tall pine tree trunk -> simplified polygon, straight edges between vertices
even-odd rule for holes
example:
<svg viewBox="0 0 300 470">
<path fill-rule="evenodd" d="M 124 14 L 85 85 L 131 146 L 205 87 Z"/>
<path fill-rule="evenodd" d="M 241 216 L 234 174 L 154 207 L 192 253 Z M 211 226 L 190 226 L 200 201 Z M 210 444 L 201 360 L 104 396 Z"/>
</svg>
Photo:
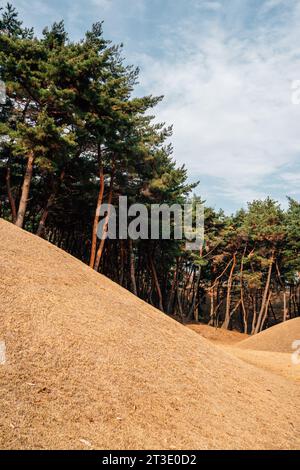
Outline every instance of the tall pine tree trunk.
<svg viewBox="0 0 300 470">
<path fill-rule="evenodd" d="M 133 249 L 133 244 L 131 239 L 128 240 L 129 249 L 130 269 L 130 275 L 132 287 L 132 291 L 136 296 L 138 295 L 137 290 L 136 278 L 135 273 L 135 261 Z"/>
<path fill-rule="evenodd" d="M 99 247 L 97 253 L 95 262 L 94 266 L 94 270 L 98 272 L 99 270 L 101 260 L 107 236 L 108 225 L 110 216 L 110 211 L 108 208 L 108 210 L 103 228 L 102 236 Z M 109 206 L 110 206 L 112 202 L 113 192 L 114 172 L 114 167 L 111 176 L 108 201 Z"/>
<path fill-rule="evenodd" d="M 196 280 L 194 283 L 195 287 L 195 289 L 193 293 L 192 302 L 189 313 L 188 318 L 189 320 L 193 318 L 194 318 L 195 321 L 198 321 L 198 315 L 195 314 L 195 310 L 196 302 L 199 291 L 200 282 L 201 278 L 201 267 L 200 265 L 198 269 L 199 269 Z"/>
<path fill-rule="evenodd" d="M 260 330 L 261 331 L 263 330 L 268 314 L 270 301 L 271 299 L 271 292 L 269 291 L 266 304 L 265 306 L 265 310 L 263 318 L 261 323 Z"/>
<path fill-rule="evenodd" d="M 97 203 L 94 220 L 92 238 L 92 242 L 90 260 L 90 267 L 93 268 L 95 263 L 96 252 L 97 244 L 97 230 L 99 222 L 100 215 L 100 211 L 103 199 L 104 191 L 104 174 L 103 167 L 100 163 L 99 175 L 100 179 L 100 183 Z"/>
<path fill-rule="evenodd" d="M 169 296 L 169 299 L 167 307 L 167 313 L 170 314 L 172 309 L 173 309 L 175 296 L 175 292 L 177 287 L 178 281 L 178 277 L 179 263 L 178 256 L 176 259 L 176 266 L 173 277 L 171 288 Z"/>
<path fill-rule="evenodd" d="M 60 175 L 60 177 L 47 201 L 47 203 L 43 211 L 38 227 L 36 234 L 37 236 L 42 237 L 43 237 L 45 230 L 45 226 L 49 213 L 50 210 L 54 204 L 57 193 L 64 179 L 65 173 L 63 169 Z"/>
<path fill-rule="evenodd" d="M 253 313 L 252 324 L 251 331 L 251 335 L 253 335 L 255 331 L 255 329 L 257 318 L 257 292 L 254 292 L 256 293 L 252 295 Z"/>
<path fill-rule="evenodd" d="M 179 286 L 177 285 L 176 289 L 177 301 L 178 305 L 179 313 L 182 323 L 183 323 L 183 311 L 182 307 L 180 291 L 179 290 Z"/>
<path fill-rule="evenodd" d="M 284 322 L 287 321 L 288 312 L 287 303 L 287 295 L 286 290 L 284 285 L 283 302 L 283 320 Z"/>
<path fill-rule="evenodd" d="M 215 326 L 215 285 L 213 284 L 209 290 L 210 304 L 210 315 L 209 326 Z"/>
<path fill-rule="evenodd" d="M 151 255 L 150 257 L 150 264 L 153 276 L 153 278 L 156 290 L 158 295 L 159 303 L 159 309 L 162 311 L 164 311 L 163 304 L 162 292 L 161 291 L 158 279 L 157 274 L 154 263 Z"/>
<path fill-rule="evenodd" d="M 248 330 L 248 317 L 247 312 L 245 307 L 244 296 L 244 258 L 246 253 L 247 247 L 247 245 L 244 250 L 241 262 L 240 277 L 240 299 L 243 316 L 244 333 L 247 334 Z"/>
<path fill-rule="evenodd" d="M 266 306 L 268 299 L 272 271 L 274 260 L 274 250 L 271 257 L 266 284 L 264 292 L 261 306 L 259 316 L 258 314 L 258 319 L 254 330 L 254 334 L 256 334 L 260 332 L 261 331 L 261 327 L 265 312 Z"/>
<path fill-rule="evenodd" d="M 41 218 L 39 222 L 38 228 L 36 234 L 37 236 L 42 237 L 43 237 L 44 234 L 46 221 L 48 217 L 49 211 L 49 210 L 53 204 L 55 199 L 55 195 L 53 192 L 48 199 L 46 206 L 43 211 Z"/>
<path fill-rule="evenodd" d="M 123 286 L 124 278 L 124 266 L 125 262 L 124 261 L 125 257 L 124 248 L 124 241 L 122 240 L 120 240 L 120 258 L 119 283 L 122 287 Z"/>
<path fill-rule="evenodd" d="M 231 316 L 231 292 L 232 288 L 233 274 L 235 269 L 236 263 L 236 254 L 234 254 L 233 259 L 233 261 L 229 276 L 227 290 L 226 304 L 226 308 L 225 319 L 222 325 L 223 330 L 224 329 L 228 329 L 230 324 Z"/>
<path fill-rule="evenodd" d="M 32 177 L 33 171 L 34 157 L 33 152 L 30 152 L 30 153 L 28 157 L 25 175 L 24 177 L 20 201 L 15 225 L 21 228 L 23 227 L 25 215 L 27 207 L 28 199 Z"/>
</svg>

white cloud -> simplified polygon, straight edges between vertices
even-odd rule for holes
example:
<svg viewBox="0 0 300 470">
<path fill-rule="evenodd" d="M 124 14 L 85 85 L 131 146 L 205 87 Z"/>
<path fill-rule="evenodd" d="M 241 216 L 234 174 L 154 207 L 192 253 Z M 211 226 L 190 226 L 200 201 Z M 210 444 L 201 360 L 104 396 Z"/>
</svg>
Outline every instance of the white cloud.
<svg viewBox="0 0 300 470">
<path fill-rule="evenodd" d="M 266 13 L 279 6 L 283 6 L 286 1 L 287 0 L 267 0 L 262 6 L 262 12 L 265 13 Z"/>
<path fill-rule="evenodd" d="M 203 8 L 204 9 L 216 11 L 221 9 L 223 6 L 221 2 L 212 0 L 210 1 L 201 1 L 198 6 L 199 8 Z"/>
<path fill-rule="evenodd" d="M 57 9 L 51 1 L 33 0 L 33 8 L 29 9 L 25 0 L 13 0 L 27 24 L 40 25 L 64 18 L 73 38 L 80 38 L 92 21 L 105 17 L 105 32 L 117 42 L 126 42 L 125 54 L 129 62 L 141 65 L 141 81 L 143 92 L 166 96 L 164 102 L 159 109 L 159 119 L 174 124 L 174 137 L 175 155 L 178 162 L 186 164 L 191 177 L 200 179 L 207 199 L 221 205 L 224 199 L 238 205 L 255 197 L 264 197 L 272 189 L 272 194 L 280 198 L 288 188 L 291 194 L 298 190 L 299 184 L 297 179 L 282 175 L 295 174 L 295 164 L 300 152 L 300 106 L 291 105 L 291 84 L 293 80 L 300 80 L 300 28 L 300 0 L 264 0 L 257 2 L 250 0 L 188 0 L 182 3 L 162 0 L 151 3 L 147 0 L 88 0 L 84 10 L 82 0 L 64 0 Z M 150 51 L 135 57 L 138 50 Z"/>
<path fill-rule="evenodd" d="M 92 5 L 96 5 L 98 7 L 105 7 L 103 8 L 111 7 L 113 3 L 113 0 L 90 0 L 90 1 Z"/>
<path fill-rule="evenodd" d="M 139 58 L 142 65 L 141 82 L 146 89 L 158 94 L 166 94 L 159 115 L 160 120 L 174 123 L 174 137 L 175 155 L 178 162 L 186 164 L 191 175 L 199 174 L 201 179 L 217 177 L 219 184 L 218 193 L 242 204 L 251 198 L 266 196 L 265 182 L 280 173 L 285 166 L 290 165 L 300 156 L 300 107 L 291 104 L 291 82 L 300 78 L 300 57 L 298 50 L 300 34 L 297 22 L 300 17 L 299 9 L 294 9 L 294 21 L 279 27 L 258 27 L 249 35 L 232 37 L 231 32 L 212 23 L 211 28 L 204 31 L 178 33 L 176 40 L 182 47 L 173 55 L 168 54 L 162 61 L 146 56 Z M 291 192 L 296 189 L 291 181 Z"/>
<path fill-rule="evenodd" d="M 296 188 L 297 186 L 298 190 L 297 192 L 300 193 L 300 173 L 299 171 L 297 172 L 286 172 L 281 174 L 281 177 L 285 183 L 286 182 L 289 185 L 291 185 Z"/>
</svg>

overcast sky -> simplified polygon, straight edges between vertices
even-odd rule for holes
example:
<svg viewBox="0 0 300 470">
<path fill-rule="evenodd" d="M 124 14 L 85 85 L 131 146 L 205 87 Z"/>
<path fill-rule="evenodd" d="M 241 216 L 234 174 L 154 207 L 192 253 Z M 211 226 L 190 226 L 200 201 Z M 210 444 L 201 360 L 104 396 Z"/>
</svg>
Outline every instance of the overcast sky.
<svg viewBox="0 0 300 470">
<path fill-rule="evenodd" d="M 37 34 L 46 25 L 63 18 L 71 39 L 80 39 L 93 22 L 104 19 L 105 36 L 117 43 L 123 42 L 127 61 L 141 67 L 139 94 L 150 93 L 166 96 L 157 111 L 158 119 L 174 124 L 173 143 L 177 162 L 186 164 L 191 180 L 201 179 L 198 191 L 212 206 L 231 212 L 255 198 L 262 198 L 270 195 L 285 205 L 285 195 L 300 199 L 300 105 L 291 104 L 291 83 L 300 79 L 300 0 L 64 0 L 19 0 L 13 1 L 26 25 L 35 27 Z"/>
</svg>

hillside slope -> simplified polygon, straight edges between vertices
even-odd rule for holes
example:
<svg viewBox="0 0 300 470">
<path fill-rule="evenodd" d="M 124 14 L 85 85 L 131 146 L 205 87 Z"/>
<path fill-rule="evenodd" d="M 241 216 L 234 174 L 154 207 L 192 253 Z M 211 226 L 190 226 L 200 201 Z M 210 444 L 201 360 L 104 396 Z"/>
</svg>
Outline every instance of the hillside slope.
<svg viewBox="0 0 300 470">
<path fill-rule="evenodd" d="M 212 342 L 219 345 L 233 345 L 239 343 L 248 337 L 248 335 L 235 331 L 231 331 L 220 328 L 216 328 L 205 324 L 197 323 L 195 324 L 187 324 L 186 326 L 193 331 Z"/>
<path fill-rule="evenodd" d="M 274 352 L 289 353 L 293 353 L 292 345 L 295 340 L 300 340 L 300 317 L 279 324 L 246 339 L 237 344 L 239 348 Z"/>
<path fill-rule="evenodd" d="M 79 261 L 44 241 L 0 219 L 0 340 L 6 343 L 6 363 L 0 366 L 0 382 L 1 392 L 0 448 L 70 449 L 91 448 L 105 449 L 214 448 L 300 448 L 299 387 L 281 377 L 262 371 L 230 355 L 135 297 L 119 286 L 93 271 Z"/>
</svg>

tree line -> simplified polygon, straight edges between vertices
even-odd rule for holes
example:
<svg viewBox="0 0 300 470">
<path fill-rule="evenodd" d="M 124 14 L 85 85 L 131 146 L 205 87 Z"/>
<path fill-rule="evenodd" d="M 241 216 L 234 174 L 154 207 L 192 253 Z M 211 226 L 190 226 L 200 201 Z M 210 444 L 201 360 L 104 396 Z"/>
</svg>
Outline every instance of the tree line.
<svg viewBox="0 0 300 470">
<path fill-rule="evenodd" d="M 0 79 L 5 83 L 7 100 L 0 108 L 0 216 L 64 249 L 166 313 L 178 317 L 183 321 L 205 321 L 211 325 L 226 328 L 236 327 L 245 332 L 254 334 L 271 325 L 300 315 L 300 203 L 290 198 L 288 210 L 284 210 L 272 199 L 250 202 L 247 209 L 230 216 L 205 206 L 205 240 L 200 252 L 187 252 L 184 240 L 113 240 L 96 237 L 103 203 L 118 204 L 118 196 L 128 196 L 128 204 L 182 204 L 202 201 L 192 193 L 197 185 L 188 183 L 186 167 L 176 165 L 169 140 L 172 135 L 172 127 L 156 122 L 153 110 L 163 97 L 150 96 L 136 97 L 134 93 L 138 82 L 139 69 L 125 64 L 121 48 L 104 39 L 101 22 L 94 24 L 81 41 L 71 42 L 62 22 L 45 29 L 40 37 L 35 36 L 33 29 L 24 28 L 15 9 L 9 4 L 0 13 Z M 107 228 L 110 215 L 107 211 L 103 231 Z"/>
</svg>

